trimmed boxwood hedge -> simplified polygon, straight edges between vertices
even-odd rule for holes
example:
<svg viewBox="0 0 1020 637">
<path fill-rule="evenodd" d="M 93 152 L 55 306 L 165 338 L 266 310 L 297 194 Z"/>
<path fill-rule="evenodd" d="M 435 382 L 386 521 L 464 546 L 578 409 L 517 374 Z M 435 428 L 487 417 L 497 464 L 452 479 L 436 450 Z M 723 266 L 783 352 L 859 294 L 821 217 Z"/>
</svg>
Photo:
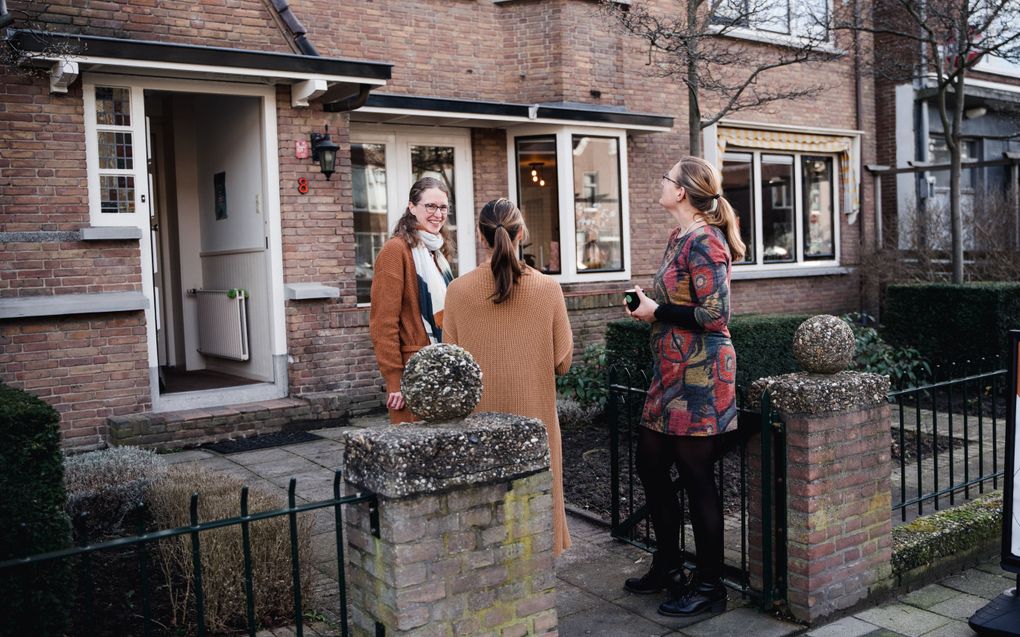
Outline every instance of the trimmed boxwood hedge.
<svg viewBox="0 0 1020 637">
<path fill-rule="evenodd" d="M 59 443 L 59 414 L 49 405 L 28 393 L 0 384 L 0 494 L 0 561 L 69 547 L 71 543 L 70 523 L 65 512 L 65 493 L 63 481 L 63 459 Z M 57 560 L 5 571 L 0 579 L 0 634 L 45 636 L 65 634 L 73 591 L 70 566 L 67 560 Z"/>
<path fill-rule="evenodd" d="M 792 353 L 792 342 L 794 333 L 799 325 L 811 315 L 797 314 L 769 314 L 765 315 L 743 315 L 732 317 L 728 325 L 737 355 L 737 376 L 738 392 L 744 391 L 752 381 L 762 377 L 798 371 L 799 367 Z M 649 380 L 651 375 L 651 353 L 649 347 L 650 325 L 633 319 L 623 319 L 608 322 L 606 336 L 607 365 L 630 374 L 636 380 L 644 373 Z"/>
<path fill-rule="evenodd" d="M 898 284 L 889 285 L 886 291 L 885 307 L 882 317 L 886 338 L 895 345 L 916 347 L 926 358 L 936 363 L 958 362 L 1005 355 L 1008 349 L 1008 330 L 1020 328 L 1020 282 L 985 282 L 964 284 L 930 283 Z"/>
</svg>

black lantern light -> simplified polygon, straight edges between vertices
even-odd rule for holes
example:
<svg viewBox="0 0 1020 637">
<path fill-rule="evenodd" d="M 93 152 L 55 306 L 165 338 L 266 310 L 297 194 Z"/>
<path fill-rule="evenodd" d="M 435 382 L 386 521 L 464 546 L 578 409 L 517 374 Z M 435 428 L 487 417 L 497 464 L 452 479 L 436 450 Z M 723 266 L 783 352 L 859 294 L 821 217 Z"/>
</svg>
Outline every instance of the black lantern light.
<svg viewBox="0 0 1020 637">
<path fill-rule="evenodd" d="M 318 162 L 322 173 L 323 173 L 329 181 L 331 176 L 335 171 L 336 155 L 339 146 L 331 140 L 328 130 L 328 123 L 323 134 L 312 132 L 310 135 L 311 139 L 312 159 Z"/>
</svg>

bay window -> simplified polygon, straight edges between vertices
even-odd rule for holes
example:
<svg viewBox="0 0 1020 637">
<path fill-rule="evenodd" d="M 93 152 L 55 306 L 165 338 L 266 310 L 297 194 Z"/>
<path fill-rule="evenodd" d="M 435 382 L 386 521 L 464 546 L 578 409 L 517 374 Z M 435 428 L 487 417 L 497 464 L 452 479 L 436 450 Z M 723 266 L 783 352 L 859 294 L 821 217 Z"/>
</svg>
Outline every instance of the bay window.
<svg viewBox="0 0 1020 637">
<path fill-rule="evenodd" d="M 723 189 L 725 195 L 736 211 L 741 237 L 747 246 L 745 258 L 735 266 L 760 266 L 787 265 L 812 262 L 834 262 L 838 259 L 837 184 L 835 180 L 837 158 L 831 155 L 761 151 L 729 151 L 722 155 Z"/>
<path fill-rule="evenodd" d="M 629 235 L 625 185 L 626 181 L 625 138 L 624 132 L 567 128 L 551 130 L 543 129 L 508 133 L 511 197 L 522 210 L 529 232 L 529 239 L 522 247 L 523 257 L 529 265 L 564 282 L 618 280 L 630 278 L 627 256 Z"/>
</svg>

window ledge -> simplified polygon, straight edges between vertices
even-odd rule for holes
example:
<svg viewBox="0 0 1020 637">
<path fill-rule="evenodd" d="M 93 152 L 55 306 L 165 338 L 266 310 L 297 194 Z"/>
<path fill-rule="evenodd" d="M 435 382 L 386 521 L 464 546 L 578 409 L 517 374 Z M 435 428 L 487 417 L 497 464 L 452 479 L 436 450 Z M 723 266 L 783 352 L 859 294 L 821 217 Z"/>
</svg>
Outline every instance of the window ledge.
<svg viewBox="0 0 1020 637">
<path fill-rule="evenodd" d="M 847 275 L 852 271 L 844 266 L 830 266 L 814 267 L 802 266 L 752 270 L 746 270 L 736 266 L 732 268 L 731 280 L 755 280 L 785 278 L 795 278 L 817 276 Z"/>
<path fill-rule="evenodd" d="M 285 294 L 287 300 L 335 299 L 340 297 L 340 291 L 338 287 L 329 286 L 319 283 L 293 283 L 285 285 Z"/>
<path fill-rule="evenodd" d="M 142 238 L 142 233 L 141 229 L 135 226 L 90 226 L 81 228 L 81 241 L 88 241 L 129 240 L 138 240 Z"/>
<path fill-rule="evenodd" d="M 141 292 L 118 292 L 112 293 L 76 294 L 7 298 L 0 299 L 0 319 L 15 319 L 35 317 L 61 316 L 146 310 L 149 306 L 149 302 Z"/>
<path fill-rule="evenodd" d="M 751 41 L 784 47 L 801 48 L 809 39 L 793 35 L 754 29 L 745 27 L 734 27 L 721 34 L 716 34 L 720 37 Z M 821 53 L 841 55 L 846 55 L 847 51 L 832 44 L 824 43 L 818 43 L 815 49 Z"/>
</svg>

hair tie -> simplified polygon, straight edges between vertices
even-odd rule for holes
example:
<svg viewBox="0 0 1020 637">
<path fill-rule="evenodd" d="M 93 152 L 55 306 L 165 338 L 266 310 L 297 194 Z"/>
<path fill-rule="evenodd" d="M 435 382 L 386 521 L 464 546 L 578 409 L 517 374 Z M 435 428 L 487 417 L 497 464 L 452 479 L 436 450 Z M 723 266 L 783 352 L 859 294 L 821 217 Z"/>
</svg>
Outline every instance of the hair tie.
<svg viewBox="0 0 1020 637">
<path fill-rule="evenodd" d="M 504 227 L 502 223 L 497 223 L 495 227 L 497 229 L 504 229 Z"/>
<path fill-rule="evenodd" d="M 713 199 L 718 200 L 721 198 L 721 193 L 717 193 L 712 196 Z"/>
</svg>

